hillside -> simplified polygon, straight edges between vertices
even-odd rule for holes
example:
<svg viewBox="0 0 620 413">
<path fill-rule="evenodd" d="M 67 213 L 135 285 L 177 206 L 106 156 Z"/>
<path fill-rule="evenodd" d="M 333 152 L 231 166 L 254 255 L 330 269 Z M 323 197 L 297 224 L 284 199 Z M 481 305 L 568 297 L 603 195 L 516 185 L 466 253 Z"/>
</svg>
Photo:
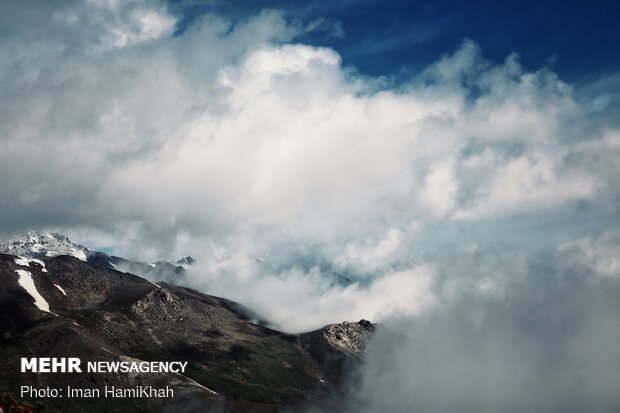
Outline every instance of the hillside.
<svg viewBox="0 0 620 413">
<path fill-rule="evenodd" d="M 270 329 L 260 324 L 249 310 L 234 302 L 163 282 L 155 283 L 131 274 L 92 265 L 77 258 L 65 255 L 32 259 L 0 253 L 0 365 L 5 366 L 0 377 L 0 393 L 13 393 L 18 398 L 20 385 L 63 388 L 68 385 L 97 388 L 105 387 L 168 386 L 174 389 L 175 397 L 168 399 L 119 399 L 109 398 L 87 399 L 24 399 L 31 403 L 41 401 L 52 409 L 75 412 L 122 411 L 204 411 L 212 406 L 227 411 L 277 411 L 285 407 L 296 407 L 326 397 L 336 390 L 349 369 L 358 362 L 374 328 L 368 321 L 333 325 L 305 334 L 292 335 Z M 20 357 L 78 357 L 83 360 L 126 361 L 136 360 L 157 361 L 188 361 L 184 374 L 166 373 L 20 373 Z"/>
</svg>

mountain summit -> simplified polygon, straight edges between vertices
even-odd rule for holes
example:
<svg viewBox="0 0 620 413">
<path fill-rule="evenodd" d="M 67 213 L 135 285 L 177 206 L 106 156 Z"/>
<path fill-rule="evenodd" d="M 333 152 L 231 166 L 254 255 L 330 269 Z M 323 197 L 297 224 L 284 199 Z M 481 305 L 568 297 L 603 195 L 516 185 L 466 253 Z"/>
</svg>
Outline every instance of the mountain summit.
<svg viewBox="0 0 620 413">
<path fill-rule="evenodd" d="M 89 256 L 97 253 L 83 246 L 72 243 L 66 236 L 56 233 L 42 233 L 35 231 L 31 231 L 22 236 L 11 238 L 8 242 L 0 243 L 0 252 L 32 258 L 53 257 L 61 255 L 67 255 L 75 257 L 83 261 L 87 261 Z"/>
<path fill-rule="evenodd" d="M 56 233 L 44 233 L 32 231 L 20 236 L 12 238 L 7 242 L 0 243 L 0 253 L 11 254 L 29 258 L 55 257 L 65 255 L 71 256 L 99 267 L 114 269 L 142 276 L 152 281 L 164 280 L 179 284 L 183 283 L 185 275 L 186 267 L 190 266 L 196 261 L 190 255 L 175 262 L 161 261 L 150 263 L 135 261 L 93 250 L 72 242 L 64 235 Z"/>
</svg>

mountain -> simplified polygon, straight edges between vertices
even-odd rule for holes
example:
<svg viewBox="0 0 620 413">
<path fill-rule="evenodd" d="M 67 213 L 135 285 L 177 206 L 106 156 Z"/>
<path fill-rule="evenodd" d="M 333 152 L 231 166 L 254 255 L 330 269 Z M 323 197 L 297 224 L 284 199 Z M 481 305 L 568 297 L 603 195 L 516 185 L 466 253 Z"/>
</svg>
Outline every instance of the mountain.
<svg viewBox="0 0 620 413">
<path fill-rule="evenodd" d="M 89 256 L 95 255 L 97 251 L 93 251 L 83 246 L 72 243 L 66 236 L 59 234 L 40 233 L 35 231 L 26 233 L 22 236 L 11 238 L 8 242 L 0 243 L 0 252 L 10 254 L 34 258 L 51 257 L 61 255 L 70 255 L 86 262 Z"/>
<path fill-rule="evenodd" d="M 41 402 L 58 411 L 85 412 L 152 412 L 163 411 L 203 412 L 211 410 L 237 412 L 273 412 L 288 408 L 296 410 L 310 403 L 324 399 L 338 390 L 348 372 L 359 363 L 366 345 L 372 336 L 374 326 L 366 320 L 331 325 L 306 334 L 286 334 L 253 322 L 254 314 L 238 303 L 167 283 L 155 283 L 135 275 L 92 264 L 70 255 L 48 256 L 46 248 L 41 247 L 39 258 L 28 258 L 11 254 L 0 254 L 0 364 L 3 368 L 0 378 L 0 393 L 13 393 L 20 402 Z M 85 363 L 89 361 L 180 361 L 188 363 L 184 373 L 20 373 L 21 357 L 78 357 Z M 20 386 L 64 388 L 68 386 L 104 389 L 104 387 L 131 388 L 138 386 L 170 387 L 176 396 L 168 399 L 144 398 L 63 398 L 19 397 Z M 68 240 L 53 235 L 49 242 L 67 246 Z M 30 247 L 42 245 L 37 239 L 30 241 Z"/>
<path fill-rule="evenodd" d="M 190 256 L 181 259 L 174 263 L 166 261 L 159 261 L 152 263 L 147 263 L 129 260 L 116 256 L 111 256 L 102 252 L 92 250 L 81 245 L 73 243 L 64 235 L 55 233 L 43 233 L 32 231 L 18 237 L 13 238 L 4 243 L 0 243 L 0 253 L 11 254 L 31 258 L 54 257 L 62 255 L 69 255 L 96 266 L 113 269 L 139 275 L 153 281 L 164 280 L 180 284 L 184 283 L 185 267 L 192 264 L 196 261 Z"/>
</svg>

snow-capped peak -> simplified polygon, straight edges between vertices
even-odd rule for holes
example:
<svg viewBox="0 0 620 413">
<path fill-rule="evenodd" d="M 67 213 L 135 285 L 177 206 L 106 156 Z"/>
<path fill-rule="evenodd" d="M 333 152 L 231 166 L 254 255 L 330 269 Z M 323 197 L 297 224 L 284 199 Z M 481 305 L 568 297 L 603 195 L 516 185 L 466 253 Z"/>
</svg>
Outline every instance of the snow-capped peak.
<svg viewBox="0 0 620 413">
<path fill-rule="evenodd" d="M 52 257 L 62 255 L 68 255 L 73 256 L 83 261 L 87 261 L 87 257 L 94 252 L 80 245 L 72 243 L 66 236 L 55 233 L 42 233 L 33 231 L 19 237 L 15 237 L 4 243 L 0 243 L 0 252 L 29 258 Z"/>
<path fill-rule="evenodd" d="M 15 263 L 24 267 L 28 267 L 30 262 L 35 262 L 43 267 L 42 271 L 46 273 L 45 264 L 41 259 L 47 257 L 54 257 L 62 255 L 72 256 L 96 266 L 139 275 L 152 281 L 163 280 L 179 283 L 184 275 L 185 268 L 196 261 L 189 256 L 176 262 L 158 261 L 149 264 L 137 261 L 128 260 L 117 256 L 110 256 L 102 252 L 89 249 L 83 246 L 71 242 L 66 236 L 56 233 L 44 233 L 33 231 L 0 244 L 0 252 L 17 256 Z"/>
</svg>

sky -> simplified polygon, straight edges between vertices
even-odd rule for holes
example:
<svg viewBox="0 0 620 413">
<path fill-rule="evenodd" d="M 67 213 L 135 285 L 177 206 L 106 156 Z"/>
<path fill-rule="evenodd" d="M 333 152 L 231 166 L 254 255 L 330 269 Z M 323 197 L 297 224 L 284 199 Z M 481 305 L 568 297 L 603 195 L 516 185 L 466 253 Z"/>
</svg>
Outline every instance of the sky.
<svg viewBox="0 0 620 413">
<path fill-rule="evenodd" d="M 333 400 L 342 411 L 464 411 L 611 411 L 619 405 L 620 273 L 620 54 L 617 49 L 619 9 L 616 2 L 378 2 L 367 0 L 334 2 L 89 0 L 0 2 L 0 234 L 4 239 L 30 230 L 59 231 L 82 245 L 143 261 L 196 257 L 188 285 L 208 293 L 239 301 L 287 332 L 307 331 L 329 323 L 365 318 L 382 325 L 365 364 L 344 400 Z"/>
<path fill-rule="evenodd" d="M 565 81 L 578 82 L 616 72 L 620 66 L 617 50 L 617 39 L 620 32 L 616 23 L 620 10 L 617 2 L 609 1 L 588 2 L 584 1 L 381 1 L 376 0 L 321 2 L 283 1 L 188 2 L 172 0 L 170 4 L 172 8 L 182 10 L 183 16 L 177 27 L 177 33 L 182 32 L 198 16 L 206 12 L 215 12 L 234 20 L 242 19 L 265 8 L 280 9 L 286 18 L 316 29 L 299 36 L 298 41 L 315 45 L 334 48 L 342 57 L 344 65 L 351 65 L 364 74 L 374 76 L 396 76 L 400 82 L 432 63 L 465 38 L 475 39 L 490 60 L 502 61 L 508 53 L 517 52 L 526 66 L 533 67 L 551 66 Z"/>
</svg>

